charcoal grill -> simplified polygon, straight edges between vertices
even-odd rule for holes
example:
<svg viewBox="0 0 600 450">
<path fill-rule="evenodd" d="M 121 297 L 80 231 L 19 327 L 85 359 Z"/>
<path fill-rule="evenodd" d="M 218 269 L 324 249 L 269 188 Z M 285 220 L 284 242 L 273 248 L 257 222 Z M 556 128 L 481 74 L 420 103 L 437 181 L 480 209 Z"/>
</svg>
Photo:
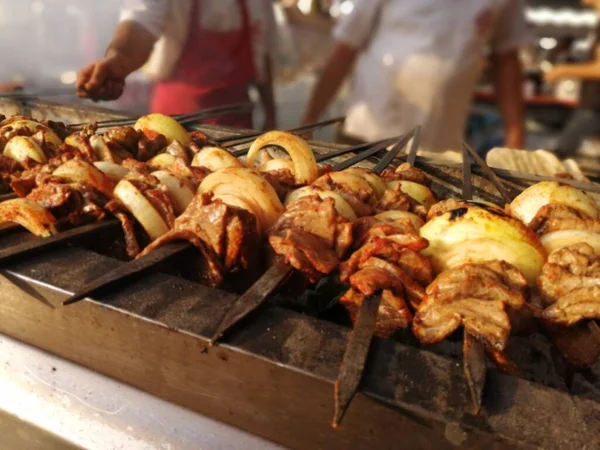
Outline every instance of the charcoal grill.
<svg viewBox="0 0 600 450">
<path fill-rule="evenodd" d="M 293 448 L 415 448 L 505 448 L 586 449 L 600 448 L 600 382 L 589 386 L 586 395 L 572 395 L 561 386 L 560 378 L 552 374 L 541 375 L 534 370 L 523 378 L 509 377 L 489 368 L 483 400 L 483 411 L 478 417 L 469 413 L 471 400 L 453 342 L 443 348 L 423 349 L 411 344 L 410 339 L 390 340 L 374 339 L 361 388 L 347 412 L 341 427 L 334 430 L 329 426 L 333 411 L 332 393 L 350 330 L 336 323 L 275 306 L 263 308 L 230 333 L 224 343 L 206 352 L 206 345 L 237 295 L 203 286 L 169 273 L 145 274 L 121 287 L 68 307 L 62 307 L 62 301 L 90 281 L 124 263 L 79 246 L 54 249 L 8 265 L 0 270 L 0 332 L 200 413 Z M 77 105 L 62 105 L 39 101 L 20 104 L 6 101 L 2 108 L 9 114 L 20 113 L 72 122 L 123 117 L 109 111 Z M 434 179 L 433 189 L 440 198 L 461 194 L 461 167 L 433 166 L 418 158 L 415 164 Z M 491 183 L 473 174 L 473 195 L 487 201 L 502 202 Z M 29 237 L 23 232 L 0 233 L 0 249 Z M 215 137 L 235 133 L 229 129 L 201 125 L 200 129 Z M 515 338 L 513 345 L 539 349 L 534 338 Z M 337 146 L 314 143 L 315 153 L 331 151 Z M 522 184 L 506 181 L 505 186 L 514 191 L 522 190 Z"/>
</svg>

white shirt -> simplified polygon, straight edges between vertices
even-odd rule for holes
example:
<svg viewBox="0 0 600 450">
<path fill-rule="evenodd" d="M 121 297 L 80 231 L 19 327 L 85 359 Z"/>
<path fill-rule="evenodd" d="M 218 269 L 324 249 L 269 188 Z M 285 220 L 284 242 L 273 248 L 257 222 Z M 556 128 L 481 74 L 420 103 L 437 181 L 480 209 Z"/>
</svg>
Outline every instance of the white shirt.
<svg viewBox="0 0 600 450">
<path fill-rule="evenodd" d="M 121 12 L 121 21 L 133 21 L 141 25 L 158 39 L 146 70 L 156 79 L 167 79 L 178 60 L 186 40 L 191 20 L 198 20 L 203 29 L 215 31 L 230 31 L 242 29 L 242 15 L 238 0 L 124 0 L 124 7 Z M 252 41 L 256 68 L 260 78 L 262 74 L 264 54 L 274 54 L 277 47 L 277 30 L 271 0 L 246 0 L 250 22 L 254 30 L 261 30 L 258 34 L 254 32 Z M 195 1 L 197 5 L 197 17 L 191 17 Z"/>
<path fill-rule="evenodd" d="M 349 135 L 369 141 L 391 137 L 408 131 L 418 125 L 423 127 L 421 145 L 424 150 L 443 150 L 460 146 L 474 90 L 480 74 L 481 62 L 488 47 L 493 53 L 516 49 L 531 39 L 524 17 L 523 0 L 354 0 L 354 7 L 351 13 L 341 17 L 334 31 L 335 38 L 360 50 L 354 70 L 344 131 Z"/>
</svg>

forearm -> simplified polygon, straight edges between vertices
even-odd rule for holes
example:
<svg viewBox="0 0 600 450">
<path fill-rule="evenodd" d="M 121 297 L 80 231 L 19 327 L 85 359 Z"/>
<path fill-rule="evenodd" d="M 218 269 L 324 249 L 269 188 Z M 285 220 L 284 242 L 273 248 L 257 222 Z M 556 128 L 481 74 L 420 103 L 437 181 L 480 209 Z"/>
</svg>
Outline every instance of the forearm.
<svg viewBox="0 0 600 450">
<path fill-rule="evenodd" d="M 344 79 L 351 69 L 356 58 L 357 50 L 345 44 L 338 43 L 334 47 L 332 52 L 314 88 L 305 113 L 303 122 L 308 123 L 317 121 L 329 105 L 337 93 Z"/>
<path fill-rule="evenodd" d="M 524 129 L 524 108 L 522 90 L 523 79 L 522 68 L 516 51 L 508 53 L 492 55 L 492 61 L 494 68 L 494 82 L 499 108 L 503 116 L 506 135 L 506 143 L 508 147 L 518 148 L 523 146 L 525 134 Z"/>
<path fill-rule="evenodd" d="M 138 69 L 144 65 L 150 56 L 156 39 L 153 35 L 142 26 L 135 22 L 131 21 L 124 21 L 119 24 L 116 30 L 112 40 L 106 52 L 106 57 L 116 56 L 118 55 L 125 70 L 130 73 Z"/>
<path fill-rule="evenodd" d="M 573 78 L 587 80 L 600 80 L 600 63 L 596 62 L 591 63 L 573 64 L 560 65 L 556 67 L 560 72 L 560 78 Z"/>
</svg>

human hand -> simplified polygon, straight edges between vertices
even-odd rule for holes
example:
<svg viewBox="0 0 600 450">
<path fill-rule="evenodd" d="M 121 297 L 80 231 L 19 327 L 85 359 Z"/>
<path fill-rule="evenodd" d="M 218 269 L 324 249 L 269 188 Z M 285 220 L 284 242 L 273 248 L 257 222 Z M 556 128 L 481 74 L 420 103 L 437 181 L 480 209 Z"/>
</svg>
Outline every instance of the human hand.
<svg viewBox="0 0 600 450">
<path fill-rule="evenodd" d="M 100 100 L 114 100 L 118 98 L 122 95 L 125 84 L 125 79 L 128 74 L 124 62 L 122 55 L 115 53 L 104 58 L 82 69 L 78 74 L 76 83 L 77 95 L 81 98 L 89 98 L 95 101 Z"/>
<path fill-rule="evenodd" d="M 567 74 L 564 66 L 555 66 L 553 69 L 545 73 L 544 76 L 545 81 L 549 83 L 553 83 L 567 77 Z"/>
</svg>

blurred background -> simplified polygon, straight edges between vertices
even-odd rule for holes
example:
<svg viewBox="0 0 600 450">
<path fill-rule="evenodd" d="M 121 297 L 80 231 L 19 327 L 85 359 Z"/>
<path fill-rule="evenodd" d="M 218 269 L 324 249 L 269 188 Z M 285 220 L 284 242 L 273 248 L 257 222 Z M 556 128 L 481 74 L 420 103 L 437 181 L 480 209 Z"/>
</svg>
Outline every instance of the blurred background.
<svg viewBox="0 0 600 450">
<path fill-rule="evenodd" d="M 78 101 L 72 93 L 77 70 L 99 58 L 107 47 L 117 22 L 121 0 L 0 0 L 0 45 L 2 57 L 0 68 L 0 82 L 9 85 L 15 83 L 23 86 L 25 92 L 50 93 L 59 101 Z M 524 89 L 527 100 L 527 148 L 548 148 L 576 107 L 579 99 L 579 82 L 567 79 L 552 85 L 543 82 L 543 72 L 557 62 L 578 61 L 590 48 L 589 34 L 596 26 L 598 19 L 595 11 L 583 8 L 578 0 L 527 0 L 526 18 L 537 36 L 530 47 L 521 50 L 527 77 Z M 278 105 L 278 127 L 297 126 L 310 89 L 328 51 L 330 29 L 338 16 L 352 12 L 353 0 L 300 0 L 273 2 L 278 28 L 278 52 L 276 56 L 276 101 Z M 476 93 L 467 132 L 471 142 L 483 151 L 503 142 L 501 119 L 496 109 L 489 78 L 484 76 Z M 119 101 L 101 104 L 108 107 L 139 113 L 147 111 L 151 83 L 140 72 L 131 76 L 126 93 Z M 329 116 L 341 114 L 345 92 L 343 88 L 338 99 L 329 110 Z M 584 154 L 595 156 L 593 138 L 582 145 Z M 331 130 L 316 137 L 327 139 L 334 138 Z"/>
</svg>

